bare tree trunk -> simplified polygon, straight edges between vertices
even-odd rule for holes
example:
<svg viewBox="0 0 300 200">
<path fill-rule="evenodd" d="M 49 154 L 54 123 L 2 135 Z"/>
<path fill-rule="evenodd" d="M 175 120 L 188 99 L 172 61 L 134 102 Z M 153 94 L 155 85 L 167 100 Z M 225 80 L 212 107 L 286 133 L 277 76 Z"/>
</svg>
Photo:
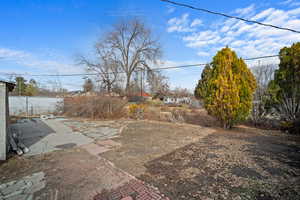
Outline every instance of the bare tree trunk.
<svg viewBox="0 0 300 200">
<path fill-rule="evenodd" d="M 126 82 L 126 86 L 125 91 L 126 89 L 126 95 L 128 96 L 130 93 L 130 77 L 127 77 Z"/>
<path fill-rule="evenodd" d="M 111 87 L 112 87 L 110 83 L 107 85 L 107 91 L 110 96 L 111 94 Z"/>
</svg>

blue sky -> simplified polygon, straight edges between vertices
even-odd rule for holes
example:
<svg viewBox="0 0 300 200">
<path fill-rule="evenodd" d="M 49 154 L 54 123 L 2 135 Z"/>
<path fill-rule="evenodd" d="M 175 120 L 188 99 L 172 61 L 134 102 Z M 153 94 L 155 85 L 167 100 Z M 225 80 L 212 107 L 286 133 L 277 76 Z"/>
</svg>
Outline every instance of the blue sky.
<svg viewBox="0 0 300 200">
<path fill-rule="evenodd" d="M 263 27 L 191 10 L 186 8 L 176 7 L 157 0 L 113 0 L 109 1 L 89 0 L 0 0 L 0 59 L 0 72 L 38 74 L 44 73 L 59 74 L 84 72 L 84 67 L 76 65 L 76 55 L 86 55 L 92 52 L 93 43 L 112 27 L 110 26 L 125 17 L 138 17 L 144 20 L 148 26 L 152 29 L 155 36 L 159 37 L 163 48 L 162 66 L 173 66 L 187 64 L 209 62 L 214 54 L 221 48 L 227 45 L 232 48 L 242 57 L 250 57 L 277 54 L 281 47 L 300 41 L 300 34 Z M 241 0 L 221 1 L 177 0 L 196 6 L 273 24 L 292 28 L 300 30 L 300 1 L 294 0 Z M 201 75 L 202 67 L 195 68 L 171 70 L 165 72 L 172 87 L 180 86 L 192 89 Z M 82 83 L 82 78 L 65 78 L 34 77 L 43 85 L 52 85 L 49 83 L 60 81 L 69 89 L 78 89 Z M 261 60 L 261 63 L 270 63 L 279 62 L 275 59 Z M 252 63 L 247 63 L 251 66 L 258 63 Z"/>
</svg>

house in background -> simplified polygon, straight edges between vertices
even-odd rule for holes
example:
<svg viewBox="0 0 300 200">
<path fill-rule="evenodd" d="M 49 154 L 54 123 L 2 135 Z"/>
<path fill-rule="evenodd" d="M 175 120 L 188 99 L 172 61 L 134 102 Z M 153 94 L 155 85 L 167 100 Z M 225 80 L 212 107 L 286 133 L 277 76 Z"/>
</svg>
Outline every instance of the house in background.
<svg viewBox="0 0 300 200">
<path fill-rule="evenodd" d="M 151 100 L 152 98 L 153 97 L 149 94 L 145 92 L 143 92 L 139 94 L 136 95 L 142 97 L 146 100 Z"/>
<path fill-rule="evenodd" d="M 0 160 L 6 160 L 7 151 L 8 147 L 8 138 L 9 114 L 9 108 L 8 93 L 12 91 L 14 89 L 15 85 L 14 83 L 3 81 L 0 80 Z"/>
<path fill-rule="evenodd" d="M 153 99 L 151 98 L 153 97 L 149 94 L 145 92 L 139 92 L 132 95 L 129 95 L 128 97 L 128 101 L 131 102 L 143 102 L 149 100 Z"/>
<path fill-rule="evenodd" d="M 184 97 L 168 96 L 164 96 L 163 98 L 163 102 L 166 104 L 190 104 L 191 102 L 191 98 L 189 97 Z"/>
</svg>

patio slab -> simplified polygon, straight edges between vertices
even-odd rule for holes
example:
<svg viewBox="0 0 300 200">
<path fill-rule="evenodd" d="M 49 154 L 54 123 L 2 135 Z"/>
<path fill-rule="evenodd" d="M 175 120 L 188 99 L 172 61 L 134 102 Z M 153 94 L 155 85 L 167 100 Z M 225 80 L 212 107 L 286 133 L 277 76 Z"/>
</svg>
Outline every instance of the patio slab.
<svg viewBox="0 0 300 200">
<path fill-rule="evenodd" d="M 3 200 L 32 200 L 33 198 L 34 193 L 44 188 L 45 186 L 45 179 L 44 174 L 43 172 L 39 172 L 33 174 L 29 176 L 24 177 L 16 181 L 13 181 L 6 183 L 0 185 L 0 199 Z"/>
<path fill-rule="evenodd" d="M 87 137 L 82 134 L 77 132 L 73 132 L 72 129 L 62 123 L 62 121 L 54 119 L 46 120 L 35 119 L 33 120 L 23 120 L 22 122 L 16 123 L 11 126 L 13 132 L 15 132 L 18 134 L 21 141 L 23 143 L 28 147 L 30 151 L 24 155 L 26 156 L 37 155 L 43 153 L 51 152 L 57 150 L 66 149 L 86 144 L 93 142 L 93 139 Z"/>
</svg>

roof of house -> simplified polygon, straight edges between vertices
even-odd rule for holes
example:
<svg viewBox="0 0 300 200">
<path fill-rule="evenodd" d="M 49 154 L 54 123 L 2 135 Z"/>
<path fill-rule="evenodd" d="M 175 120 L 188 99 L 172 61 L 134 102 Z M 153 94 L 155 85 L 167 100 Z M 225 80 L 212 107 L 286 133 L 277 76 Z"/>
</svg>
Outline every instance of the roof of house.
<svg viewBox="0 0 300 200">
<path fill-rule="evenodd" d="M 14 88 L 15 86 L 15 83 L 2 80 L 0 80 L 0 83 L 5 83 L 8 87 L 10 93 Z"/>
<path fill-rule="evenodd" d="M 151 97 L 151 95 L 145 92 L 143 92 L 138 94 L 137 95 L 137 96 L 150 97 Z"/>
</svg>

